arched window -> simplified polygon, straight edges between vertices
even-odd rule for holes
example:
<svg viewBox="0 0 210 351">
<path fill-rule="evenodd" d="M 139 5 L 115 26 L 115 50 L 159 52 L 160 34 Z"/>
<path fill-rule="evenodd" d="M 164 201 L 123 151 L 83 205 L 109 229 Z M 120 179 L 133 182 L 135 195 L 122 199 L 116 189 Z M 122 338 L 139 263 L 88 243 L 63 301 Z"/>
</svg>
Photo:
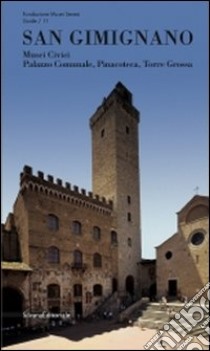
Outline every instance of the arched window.
<svg viewBox="0 0 210 351">
<path fill-rule="evenodd" d="M 117 233 L 115 231 L 111 231 L 111 243 L 113 244 L 117 244 L 118 240 L 117 237 Z"/>
<path fill-rule="evenodd" d="M 82 295 L 82 284 L 75 284 L 74 287 L 74 297 L 81 297 Z"/>
<path fill-rule="evenodd" d="M 59 221 L 58 217 L 52 214 L 50 214 L 49 213 L 47 222 L 48 224 L 48 229 L 53 231 L 57 231 L 59 228 Z"/>
<path fill-rule="evenodd" d="M 74 253 L 74 265 L 77 267 L 81 267 L 83 262 L 82 252 L 78 250 L 75 250 Z"/>
<path fill-rule="evenodd" d="M 59 263 L 60 259 L 59 250 L 57 247 L 53 246 L 52 246 L 48 248 L 47 257 L 48 262 L 51 263 Z"/>
<path fill-rule="evenodd" d="M 96 296 L 102 296 L 103 292 L 102 285 L 98 284 L 95 284 L 93 287 L 93 295 Z"/>
<path fill-rule="evenodd" d="M 100 240 L 101 236 L 101 231 L 99 227 L 95 226 L 93 228 L 93 236 L 94 240 Z"/>
<path fill-rule="evenodd" d="M 93 257 L 93 266 L 96 267 L 102 267 L 102 257 L 99 253 L 95 253 Z"/>
<path fill-rule="evenodd" d="M 52 299 L 51 298 L 55 299 L 56 298 L 60 298 L 60 286 L 56 284 L 50 284 L 49 286 L 48 284 L 47 290 L 47 294 L 48 298 Z"/>
<path fill-rule="evenodd" d="M 72 225 L 72 229 L 73 233 L 77 235 L 81 235 L 82 233 L 82 226 L 80 222 L 78 221 L 73 221 Z"/>
</svg>

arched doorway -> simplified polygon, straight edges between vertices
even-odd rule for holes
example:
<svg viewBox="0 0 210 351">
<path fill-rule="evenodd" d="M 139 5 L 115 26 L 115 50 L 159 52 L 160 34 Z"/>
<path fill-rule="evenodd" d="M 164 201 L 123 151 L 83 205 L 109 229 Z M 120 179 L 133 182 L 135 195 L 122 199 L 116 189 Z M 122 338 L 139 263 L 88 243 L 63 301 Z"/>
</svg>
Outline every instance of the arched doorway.
<svg viewBox="0 0 210 351">
<path fill-rule="evenodd" d="M 10 326 L 17 327 L 18 325 L 23 326 L 24 322 L 23 315 L 23 307 L 24 299 L 20 291 L 14 288 L 10 287 L 5 287 L 3 288 L 2 299 L 3 319 L 3 328 L 12 327 Z"/>
<path fill-rule="evenodd" d="M 118 292 L 118 280 L 115 278 L 113 278 L 112 281 L 112 293 L 116 292 L 117 290 Z"/>
<path fill-rule="evenodd" d="M 128 292 L 132 297 L 134 294 L 134 279 L 132 275 L 128 275 L 130 276 L 127 276 L 125 284 L 126 286 L 126 292 Z"/>
</svg>

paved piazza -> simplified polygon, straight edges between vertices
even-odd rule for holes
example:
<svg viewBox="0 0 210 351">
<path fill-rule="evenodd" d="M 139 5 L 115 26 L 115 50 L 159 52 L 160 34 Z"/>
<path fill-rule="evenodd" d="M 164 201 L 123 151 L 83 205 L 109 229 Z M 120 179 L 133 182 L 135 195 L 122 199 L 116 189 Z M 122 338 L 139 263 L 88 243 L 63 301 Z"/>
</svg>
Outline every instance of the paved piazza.
<svg viewBox="0 0 210 351">
<path fill-rule="evenodd" d="M 50 332 L 48 335 L 28 341 L 22 342 L 1 348 L 4 350 L 80 350 L 142 350 L 144 345 L 157 332 L 154 330 L 142 330 L 138 327 L 134 326 L 125 326 L 106 321 L 100 321 L 96 323 L 86 323 L 84 322 L 79 325 L 74 326 Z"/>
<path fill-rule="evenodd" d="M 33 339 L 29 337 L 27 341 L 20 341 L 12 345 L 3 347 L 2 350 L 144 350 L 144 346 L 152 337 L 156 335 L 156 330 L 146 329 L 142 329 L 136 326 L 128 326 L 115 323 L 111 321 L 98 321 L 96 322 L 81 322 L 80 324 L 62 329 L 53 330 L 47 334 L 35 335 Z M 171 347 L 164 345 L 161 346 L 157 349 L 164 350 L 173 350 L 177 349 L 190 350 L 195 349 L 208 350 L 209 346 L 202 344 L 198 349 L 194 343 L 198 343 L 198 339 L 194 337 L 191 337 L 192 340 L 187 342 L 189 336 L 185 337 L 186 342 L 185 346 L 180 348 L 180 345 L 183 344 L 184 340 L 181 341 L 179 345 L 175 345 Z"/>
</svg>

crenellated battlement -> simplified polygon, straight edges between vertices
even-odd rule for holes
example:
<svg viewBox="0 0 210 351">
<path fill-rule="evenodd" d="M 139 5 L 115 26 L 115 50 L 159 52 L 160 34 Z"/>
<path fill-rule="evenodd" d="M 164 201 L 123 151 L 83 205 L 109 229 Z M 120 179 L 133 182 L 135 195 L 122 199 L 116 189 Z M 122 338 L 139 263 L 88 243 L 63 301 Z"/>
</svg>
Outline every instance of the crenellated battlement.
<svg viewBox="0 0 210 351">
<path fill-rule="evenodd" d="M 115 87 L 112 91 L 108 96 L 107 98 L 104 98 L 102 103 L 90 119 L 90 127 L 92 128 L 95 123 L 102 117 L 111 106 L 117 103 L 123 109 L 131 116 L 137 120 L 138 123 L 139 121 L 139 116 L 140 114 L 138 110 L 133 106 L 132 99 L 132 95 L 130 91 L 120 82 L 118 82 Z"/>
<path fill-rule="evenodd" d="M 22 194 L 26 189 L 39 192 L 48 196 L 53 196 L 61 200 L 69 202 L 79 206 L 84 206 L 88 208 L 97 210 L 102 213 L 109 215 L 113 208 L 113 203 L 112 201 L 91 192 L 84 189 L 79 189 L 78 185 L 72 185 L 68 182 L 63 182 L 63 180 L 58 177 L 55 181 L 53 176 L 48 174 L 46 180 L 43 171 L 39 171 L 35 175 L 31 166 L 25 165 L 20 175 L 20 185 Z"/>
</svg>

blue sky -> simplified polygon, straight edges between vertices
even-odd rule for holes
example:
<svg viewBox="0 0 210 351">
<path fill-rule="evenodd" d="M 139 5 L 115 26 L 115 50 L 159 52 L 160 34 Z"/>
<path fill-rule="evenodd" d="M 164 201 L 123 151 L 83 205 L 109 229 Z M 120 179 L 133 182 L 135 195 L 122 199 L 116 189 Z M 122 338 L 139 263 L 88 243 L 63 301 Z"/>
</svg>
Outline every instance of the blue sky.
<svg viewBox="0 0 210 351">
<path fill-rule="evenodd" d="M 101 103 L 104 96 L 108 95 L 119 80 L 133 93 L 133 101 L 136 108 L 140 110 L 141 120 L 139 128 L 140 138 L 140 160 L 142 239 L 143 257 L 152 259 L 155 255 L 155 247 L 176 231 L 177 221 L 176 214 L 195 194 L 195 188 L 199 185 L 199 194 L 208 196 L 208 2 L 202 1 L 177 2 L 129 1 L 94 2 L 70 1 L 41 2 L 37 1 L 5 1 L 2 5 L 2 147 L 2 222 L 11 210 L 19 188 L 19 174 L 25 164 L 31 165 L 35 172 L 40 170 L 91 191 L 91 137 L 89 127 L 89 118 Z M 68 40 L 68 33 L 75 29 L 118 29 L 161 31 L 165 29 L 190 30 L 193 34 L 193 44 L 188 46 L 179 45 L 159 46 L 122 46 L 72 46 Z M 65 60 L 75 62 L 87 60 L 126 61 L 138 61 L 149 60 L 153 62 L 192 62 L 193 68 L 54 68 L 23 68 L 23 53 L 24 49 L 36 52 L 45 52 L 52 51 L 70 53 L 70 59 Z M 64 38 L 60 46 L 23 46 L 23 30 L 30 29 L 36 36 L 39 30 L 56 29 L 63 29 Z M 54 12 L 78 12 L 80 16 L 49 17 L 48 23 L 24 23 L 23 20 L 33 18 L 22 14 L 33 12 Z"/>
</svg>

